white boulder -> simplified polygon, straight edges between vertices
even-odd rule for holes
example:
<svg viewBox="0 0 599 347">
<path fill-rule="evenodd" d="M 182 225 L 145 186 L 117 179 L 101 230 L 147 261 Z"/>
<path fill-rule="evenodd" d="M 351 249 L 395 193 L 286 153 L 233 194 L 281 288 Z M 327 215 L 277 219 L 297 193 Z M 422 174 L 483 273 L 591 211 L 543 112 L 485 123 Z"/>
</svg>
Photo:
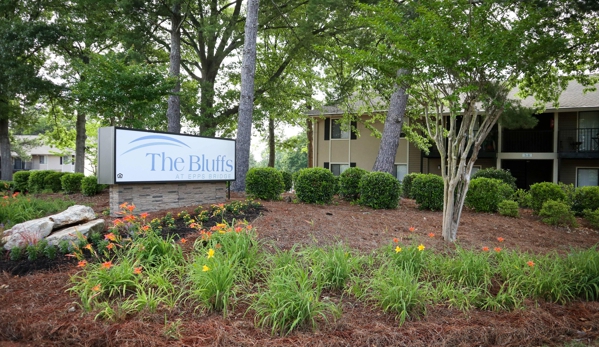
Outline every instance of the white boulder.
<svg viewBox="0 0 599 347">
<path fill-rule="evenodd" d="M 86 222 L 92 220 L 96 218 L 95 214 L 92 208 L 87 206 L 79 205 L 75 205 L 70 207 L 63 212 L 47 217 L 54 222 L 54 229 L 56 229 L 66 225 L 77 223 Z"/>
<path fill-rule="evenodd" d="M 105 223 L 103 219 L 98 219 L 79 225 L 65 228 L 52 233 L 46 239 L 50 245 L 58 245 L 62 240 L 75 241 L 77 240 L 79 234 L 80 234 L 86 237 L 90 232 L 102 232 L 104 228 Z"/>
<path fill-rule="evenodd" d="M 54 227 L 54 221 L 47 217 L 37 219 L 21 223 L 14 225 L 11 229 L 4 231 L 2 240 L 4 244 L 4 249 L 9 250 L 15 247 L 21 247 L 36 243 L 43 239 L 51 233 Z"/>
</svg>

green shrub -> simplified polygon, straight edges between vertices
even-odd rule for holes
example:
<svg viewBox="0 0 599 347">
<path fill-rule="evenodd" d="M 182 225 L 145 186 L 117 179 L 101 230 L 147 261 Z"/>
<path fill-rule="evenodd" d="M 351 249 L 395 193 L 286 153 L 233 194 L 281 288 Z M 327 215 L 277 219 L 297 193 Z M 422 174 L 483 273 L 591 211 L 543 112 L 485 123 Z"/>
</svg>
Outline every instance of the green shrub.
<svg viewBox="0 0 599 347">
<path fill-rule="evenodd" d="M 434 174 L 419 174 L 413 181 L 410 193 L 416 201 L 420 209 L 428 209 L 434 211 L 443 209 L 444 193 L 444 182 L 442 177 Z"/>
<path fill-rule="evenodd" d="M 286 171 L 280 171 L 282 175 L 283 179 L 284 187 L 284 191 L 289 191 L 292 189 L 293 185 L 293 175 L 290 173 Z"/>
<path fill-rule="evenodd" d="M 472 180 L 468 189 L 465 201 L 466 206 L 480 212 L 496 212 L 498 208 L 498 204 L 502 201 L 510 198 L 515 191 L 507 184 L 500 180 L 491 178 L 480 177 Z"/>
<path fill-rule="evenodd" d="M 38 171 L 31 171 L 28 182 L 28 190 L 34 193 L 38 193 L 42 192 L 45 188 L 45 178 L 51 174 L 55 171 L 47 170 L 40 170 Z"/>
<path fill-rule="evenodd" d="M 488 169 L 483 169 L 476 172 L 471 178 L 472 180 L 474 179 L 483 177 L 488 178 L 498 179 L 509 185 L 514 190 L 518 189 L 517 188 L 515 183 L 517 179 L 513 177 L 509 170 L 500 169 L 492 168 L 486 168 Z"/>
<path fill-rule="evenodd" d="M 584 210 L 595 210 L 599 208 L 599 186 L 583 186 L 585 187 L 580 187 L 575 190 L 573 199 L 572 204 L 572 210 L 578 215 L 582 215 Z"/>
<path fill-rule="evenodd" d="M 308 203 L 329 203 L 332 199 L 335 192 L 335 177 L 330 170 L 322 168 L 306 168 L 300 170 L 295 183 L 295 187 L 297 196 L 300 201 Z"/>
<path fill-rule="evenodd" d="M 44 189 L 48 189 L 52 190 L 52 192 L 56 193 L 61 191 L 62 190 L 62 186 L 61 177 L 66 173 L 62 172 L 52 172 L 45 177 L 44 182 Z"/>
<path fill-rule="evenodd" d="M 15 185 L 14 181 L 6 181 L 0 180 L 0 193 L 9 193 L 15 190 Z"/>
<path fill-rule="evenodd" d="M 413 198 L 411 191 L 413 183 L 413 181 L 418 175 L 422 175 L 419 173 L 411 173 L 406 175 L 402 181 L 402 196 L 405 198 Z"/>
<path fill-rule="evenodd" d="M 539 214 L 543 222 L 551 225 L 562 226 L 570 226 L 574 228 L 578 226 L 574 213 L 566 203 L 562 201 L 548 200 L 543 203 L 543 204 Z"/>
<path fill-rule="evenodd" d="M 280 194 L 284 191 L 284 185 L 283 176 L 281 172 L 271 167 L 266 167 L 264 168 L 252 168 L 247 172 L 246 181 L 246 191 L 249 196 L 266 200 L 276 200 L 280 198 Z"/>
<path fill-rule="evenodd" d="M 531 201 L 531 207 L 534 212 L 538 214 L 542 207 L 545 202 L 549 200 L 559 201 L 563 201 L 566 199 L 566 195 L 560 187 L 556 184 L 549 182 L 542 182 L 531 185 L 530 189 Z"/>
<path fill-rule="evenodd" d="M 29 178 L 31 171 L 18 171 L 13 174 L 13 181 L 15 185 L 15 189 L 16 191 L 25 192 L 28 190 L 28 186 Z"/>
<path fill-rule="evenodd" d="M 359 184 L 360 192 L 360 204 L 376 209 L 392 209 L 397 207 L 400 196 L 400 182 L 392 175 L 385 172 L 372 172 L 362 176 Z"/>
<path fill-rule="evenodd" d="M 517 189 L 514 193 L 512 197 L 512 200 L 516 201 L 520 207 L 525 208 L 530 208 L 531 206 L 531 197 L 530 192 L 527 191 L 523 189 Z"/>
<path fill-rule="evenodd" d="M 353 201 L 358 199 L 360 195 L 360 181 L 362 177 L 368 173 L 368 171 L 361 168 L 355 167 L 350 167 L 342 173 L 339 177 L 339 183 L 338 192 L 340 196 L 344 199 Z"/>
<path fill-rule="evenodd" d="M 498 211 L 501 215 L 506 216 L 515 217 L 519 217 L 519 206 L 517 202 L 512 200 L 502 200 L 498 205 Z"/>
<path fill-rule="evenodd" d="M 85 176 L 81 173 L 66 173 L 61 177 L 62 189 L 65 193 L 70 194 L 81 191 L 81 182 Z"/>
<path fill-rule="evenodd" d="M 104 189 L 105 189 L 106 185 L 100 184 L 97 183 L 97 177 L 95 176 L 87 176 L 82 179 L 81 184 L 81 191 L 83 195 L 88 196 L 93 196 L 99 193 Z"/>
<path fill-rule="evenodd" d="M 583 213 L 584 217 L 591 226 L 591 227 L 595 229 L 599 229 L 599 209 L 592 210 L 588 209 L 587 209 L 583 211 Z"/>
<path fill-rule="evenodd" d="M 566 196 L 564 202 L 568 204 L 571 208 L 573 206 L 574 198 L 576 190 L 576 189 L 573 184 L 565 184 L 562 182 L 558 182 L 558 185 L 565 195 Z"/>
</svg>

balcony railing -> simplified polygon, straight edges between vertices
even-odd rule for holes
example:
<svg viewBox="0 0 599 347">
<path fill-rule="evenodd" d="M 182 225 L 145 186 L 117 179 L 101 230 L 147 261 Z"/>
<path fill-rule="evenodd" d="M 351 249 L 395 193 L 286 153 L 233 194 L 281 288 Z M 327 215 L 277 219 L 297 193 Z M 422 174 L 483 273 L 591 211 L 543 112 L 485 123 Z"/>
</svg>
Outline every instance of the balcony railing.
<svg viewBox="0 0 599 347">
<path fill-rule="evenodd" d="M 503 131 L 502 152 L 553 152 L 553 130 L 511 130 L 505 129 Z"/>
<path fill-rule="evenodd" d="M 593 155 L 598 154 L 599 156 L 599 128 L 575 128 L 571 129 L 560 129 L 558 132 L 558 153 L 567 154 L 571 155 L 578 154 L 583 156 L 587 154 Z"/>
</svg>

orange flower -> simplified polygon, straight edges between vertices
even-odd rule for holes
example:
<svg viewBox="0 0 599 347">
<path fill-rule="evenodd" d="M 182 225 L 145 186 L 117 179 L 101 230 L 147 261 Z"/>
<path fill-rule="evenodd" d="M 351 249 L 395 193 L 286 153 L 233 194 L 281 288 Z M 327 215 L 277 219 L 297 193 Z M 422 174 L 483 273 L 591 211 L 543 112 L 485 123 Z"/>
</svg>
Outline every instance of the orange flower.
<svg viewBox="0 0 599 347">
<path fill-rule="evenodd" d="M 107 262 L 102 263 L 101 267 L 105 269 L 110 269 L 113 265 L 111 261 L 107 261 Z"/>
<path fill-rule="evenodd" d="M 81 260 L 80 262 L 79 260 L 77 267 L 84 267 L 86 266 L 88 262 L 85 260 Z"/>
<path fill-rule="evenodd" d="M 434 238 L 435 234 L 434 233 L 430 233 L 427 235 L 431 238 Z"/>
<path fill-rule="evenodd" d="M 142 214 L 141 212 L 140 217 L 144 219 L 148 217 L 149 215 L 149 213 L 145 212 L 143 213 Z"/>
<path fill-rule="evenodd" d="M 399 243 L 399 239 L 398 238 L 394 238 L 393 241 L 395 243 Z"/>
<path fill-rule="evenodd" d="M 238 227 L 235 228 L 235 232 L 239 233 L 240 232 L 242 231 L 242 228 L 238 226 Z"/>
<path fill-rule="evenodd" d="M 249 224 L 246 228 L 247 230 L 251 230 L 252 228 L 251 224 L 250 226 Z"/>
<path fill-rule="evenodd" d="M 121 204 L 120 203 L 119 208 L 123 209 L 126 209 L 128 205 L 128 202 L 125 202 Z"/>
<path fill-rule="evenodd" d="M 141 274 L 142 272 L 142 267 L 135 267 L 133 271 L 134 274 Z"/>
<path fill-rule="evenodd" d="M 144 231 L 148 231 L 150 227 L 148 226 L 150 225 L 145 225 L 140 228 Z"/>
<path fill-rule="evenodd" d="M 106 240 L 115 241 L 116 241 L 116 236 L 114 234 L 110 233 L 106 234 L 105 233 L 104 237 Z"/>
<path fill-rule="evenodd" d="M 8 199 L 10 197 L 6 196 L 3 196 L 3 199 Z"/>
<path fill-rule="evenodd" d="M 114 245 L 113 243 L 109 243 L 106 247 L 108 250 L 113 250 L 111 249 L 115 246 Z"/>
<path fill-rule="evenodd" d="M 497 240 L 499 242 L 503 242 L 505 239 L 501 237 L 498 237 Z"/>
<path fill-rule="evenodd" d="M 85 247 L 84 245 L 84 248 L 90 250 L 88 251 L 92 251 L 92 245 L 88 243 Z"/>
<path fill-rule="evenodd" d="M 127 215 L 123 217 L 123 220 L 129 222 L 131 222 L 135 220 L 135 216 L 131 215 Z"/>
<path fill-rule="evenodd" d="M 532 261 L 528 261 L 527 264 L 529 267 L 534 267 L 535 265 L 536 264 Z"/>
<path fill-rule="evenodd" d="M 484 252 L 488 252 L 489 251 L 489 247 L 485 247 L 487 246 L 483 247 L 482 249 Z"/>
<path fill-rule="evenodd" d="M 92 291 L 99 291 L 100 289 L 100 284 L 98 284 L 92 288 Z"/>
<path fill-rule="evenodd" d="M 121 225 L 122 225 L 122 220 L 120 219 L 115 219 L 113 222 L 113 226 L 117 227 Z"/>
<path fill-rule="evenodd" d="M 184 238 L 181 238 L 180 241 L 183 245 L 184 244 L 188 241 Z"/>
<path fill-rule="evenodd" d="M 500 253 L 502 249 L 499 247 L 495 247 L 494 250 L 499 253 L 499 251 Z"/>
<path fill-rule="evenodd" d="M 215 246 L 216 249 L 220 249 L 222 247 L 218 242 Z"/>
<path fill-rule="evenodd" d="M 15 198 L 19 195 L 19 192 L 14 192 L 16 193 L 13 193 L 12 197 Z"/>
<path fill-rule="evenodd" d="M 132 205 L 127 206 L 127 209 L 131 212 L 135 209 L 135 205 L 134 204 L 130 204 Z"/>
<path fill-rule="evenodd" d="M 413 232 L 417 229 L 413 226 L 411 226 L 407 229 L 411 232 Z"/>
</svg>

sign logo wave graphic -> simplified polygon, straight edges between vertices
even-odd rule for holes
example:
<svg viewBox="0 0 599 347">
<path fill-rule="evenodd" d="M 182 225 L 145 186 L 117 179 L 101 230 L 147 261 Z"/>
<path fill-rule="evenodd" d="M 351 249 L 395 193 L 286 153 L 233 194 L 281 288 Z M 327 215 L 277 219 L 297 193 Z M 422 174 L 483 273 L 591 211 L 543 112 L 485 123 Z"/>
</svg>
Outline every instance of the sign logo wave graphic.
<svg viewBox="0 0 599 347">
<path fill-rule="evenodd" d="M 129 149 L 126 151 L 120 154 L 120 156 L 135 150 L 142 148 L 153 146 L 171 146 L 182 147 L 181 145 L 186 146 L 184 147 L 191 148 L 188 145 L 181 141 L 164 135 L 150 135 L 146 136 L 143 136 L 129 142 L 131 144 L 139 141 L 154 140 L 154 141 L 141 144 Z"/>
</svg>

